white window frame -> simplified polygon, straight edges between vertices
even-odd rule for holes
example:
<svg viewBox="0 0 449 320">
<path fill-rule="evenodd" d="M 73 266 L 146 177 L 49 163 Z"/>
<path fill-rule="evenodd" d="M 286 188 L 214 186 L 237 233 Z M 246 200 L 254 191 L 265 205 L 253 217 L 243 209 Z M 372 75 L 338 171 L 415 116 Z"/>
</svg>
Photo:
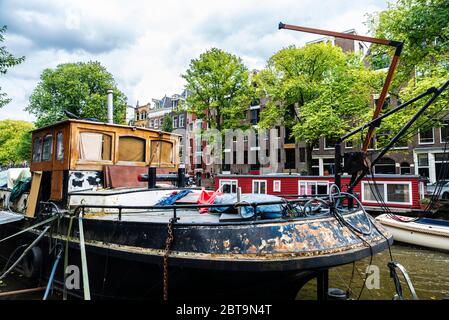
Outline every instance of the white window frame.
<svg viewBox="0 0 449 320">
<path fill-rule="evenodd" d="M 159 128 L 159 119 L 154 119 L 154 128 Z"/>
<path fill-rule="evenodd" d="M 383 197 L 383 201 L 387 204 L 408 205 L 413 205 L 412 184 L 410 181 L 377 181 L 374 183 L 379 184 L 383 184 L 384 186 L 384 191 L 382 197 Z M 409 189 L 409 201 L 407 202 L 399 202 L 389 201 L 387 195 L 387 185 L 400 185 L 398 184 L 404 185 L 408 185 Z M 361 187 L 361 196 L 362 202 L 367 203 L 378 203 L 377 201 L 373 200 L 366 200 L 365 197 L 365 184 L 369 189 L 369 182 L 367 181 L 363 181 Z"/>
<path fill-rule="evenodd" d="M 326 195 L 329 191 L 330 180 L 298 180 L 298 195 L 300 195 L 301 189 L 301 183 L 314 183 L 316 191 L 317 191 L 318 187 L 318 184 L 324 185 L 325 183 L 327 188 Z"/>
<path fill-rule="evenodd" d="M 182 128 L 183 128 L 185 124 L 185 118 L 184 114 L 180 115 L 179 114 L 178 122 L 179 126 L 177 127 Z"/>
<path fill-rule="evenodd" d="M 440 143 L 445 144 L 443 143 L 447 143 L 441 138 L 443 138 L 441 129 L 443 128 L 441 127 L 439 127 L 440 135 Z M 448 124 L 443 125 L 445 126 L 449 126 L 449 122 Z"/>
<path fill-rule="evenodd" d="M 320 145 L 321 141 L 320 140 L 322 139 L 319 139 L 318 141 L 318 145 L 317 149 L 316 147 L 312 145 L 312 150 L 317 151 L 321 150 L 320 149 Z"/>
<path fill-rule="evenodd" d="M 238 180 L 234 179 L 220 179 L 219 182 L 219 188 L 222 192 L 223 186 L 223 185 L 228 184 L 230 184 L 231 186 L 231 192 L 228 194 L 234 194 L 236 193 L 232 192 L 232 183 L 233 185 L 235 182 L 236 190 L 238 189 Z"/>
<path fill-rule="evenodd" d="M 255 179 L 253 180 L 252 181 L 252 193 L 263 194 L 267 194 L 267 180 L 263 180 Z M 265 193 L 261 193 L 260 191 L 261 187 L 260 189 L 260 183 L 265 183 Z M 257 182 L 258 184 L 258 188 L 257 192 L 255 192 L 254 183 Z"/>
<path fill-rule="evenodd" d="M 354 144 L 355 143 L 351 140 L 346 140 L 345 143 L 345 147 L 344 145 L 345 149 L 352 149 Z M 352 145 L 350 146 L 349 147 L 347 143 L 349 142 L 352 142 Z"/>
<path fill-rule="evenodd" d="M 273 192 L 281 192 L 281 180 L 273 180 Z"/>
<path fill-rule="evenodd" d="M 421 142 L 421 137 L 419 128 L 418 130 L 418 144 L 422 145 L 433 144 L 435 143 L 435 137 L 434 128 L 432 128 L 432 142 Z M 440 140 L 441 138 L 441 131 L 440 133 Z"/>
<path fill-rule="evenodd" d="M 172 120 L 173 122 L 173 127 L 174 129 L 178 128 L 178 116 L 173 116 Z"/>
<path fill-rule="evenodd" d="M 326 139 L 327 141 L 326 137 L 324 137 L 323 141 L 324 143 L 324 147 L 323 145 L 324 150 L 333 150 L 335 149 L 335 145 L 334 147 L 326 147 L 326 141 L 327 143 Z"/>
</svg>

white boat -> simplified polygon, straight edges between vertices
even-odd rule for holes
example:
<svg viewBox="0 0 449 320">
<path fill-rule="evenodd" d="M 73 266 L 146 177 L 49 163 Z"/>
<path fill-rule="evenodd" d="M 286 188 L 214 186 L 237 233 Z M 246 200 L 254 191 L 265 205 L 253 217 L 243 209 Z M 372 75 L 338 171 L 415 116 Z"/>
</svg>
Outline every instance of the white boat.
<svg viewBox="0 0 449 320">
<path fill-rule="evenodd" d="M 449 251 L 449 221 L 426 218 L 414 218 L 396 215 L 383 214 L 375 218 L 379 222 L 392 234 L 395 241 L 437 249 Z"/>
</svg>

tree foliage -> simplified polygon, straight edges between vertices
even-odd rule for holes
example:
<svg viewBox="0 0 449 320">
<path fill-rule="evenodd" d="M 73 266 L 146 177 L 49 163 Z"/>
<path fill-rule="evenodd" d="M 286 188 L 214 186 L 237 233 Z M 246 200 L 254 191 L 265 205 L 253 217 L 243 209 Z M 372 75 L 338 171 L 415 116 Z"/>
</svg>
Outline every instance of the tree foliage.
<svg viewBox="0 0 449 320">
<path fill-rule="evenodd" d="M 173 122 L 172 117 L 168 114 L 166 114 L 163 119 L 162 126 L 161 125 L 161 130 L 167 132 L 172 132 L 173 130 Z"/>
<path fill-rule="evenodd" d="M 2 120 L 0 123 L 0 165 L 18 164 L 25 160 L 30 161 L 31 145 L 31 131 L 34 127 L 33 124 L 28 122 L 15 120 Z"/>
<path fill-rule="evenodd" d="M 6 31 L 6 26 L 2 26 L 4 27 L 0 27 L 0 74 L 6 74 L 9 68 L 19 64 L 24 61 L 25 57 L 15 57 L 7 51 L 6 46 L 1 45 L 4 41 L 4 34 Z M 0 86 L 0 108 L 10 102 L 10 98 L 7 98 L 6 93 L 2 93 Z"/>
<path fill-rule="evenodd" d="M 265 93 L 269 98 L 267 105 L 261 113 L 261 126 L 266 128 L 281 124 L 292 131 L 297 140 L 306 142 L 310 155 L 311 150 L 310 146 L 322 136 L 326 136 L 331 138 L 342 136 L 351 128 L 368 120 L 372 110 L 369 103 L 374 90 L 380 87 L 382 73 L 375 73 L 364 67 L 360 57 L 349 53 L 343 53 L 342 49 L 325 43 L 318 43 L 299 48 L 292 46 L 282 49 L 273 55 L 268 61 L 267 68 L 259 73 L 257 78 L 258 88 L 261 94 Z"/>
<path fill-rule="evenodd" d="M 306 46 L 301 48 L 291 47 L 283 49 L 272 56 L 268 62 L 268 67 L 259 74 L 259 88 L 268 93 L 270 100 L 261 115 L 261 126 L 268 127 L 275 125 L 279 120 L 284 119 L 284 125 L 292 127 L 296 139 L 307 142 L 314 142 L 321 136 L 339 136 L 345 133 L 350 128 L 368 119 L 371 109 L 369 103 L 374 89 L 380 86 L 380 75 L 366 69 L 359 58 L 352 54 L 344 54 L 340 48 L 327 44 L 321 43 Z"/>
<path fill-rule="evenodd" d="M 208 122 L 209 127 L 220 130 L 231 128 L 245 128 L 244 115 L 253 97 L 254 90 L 250 83 L 250 75 L 240 58 L 217 48 L 214 48 L 201 54 L 199 58 L 191 60 L 189 67 L 183 77 L 187 82 L 186 89 L 190 92 L 187 101 L 189 111 Z"/>
<path fill-rule="evenodd" d="M 447 63 L 449 56 L 449 0 L 398 0 L 395 4 L 389 4 L 388 9 L 369 16 L 368 25 L 372 33 L 375 37 L 384 38 L 392 40 L 402 41 L 404 45 L 397 73 L 395 77 L 394 88 L 398 91 L 405 85 L 417 74 L 429 74 L 442 67 L 448 67 Z M 392 49 L 387 50 L 386 46 L 372 45 L 370 49 L 372 60 L 375 66 L 380 57 L 386 57 L 386 53 L 392 53 Z"/>
<path fill-rule="evenodd" d="M 113 89 L 114 119 L 115 123 L 125 123 L 126 97 L 117 87 L 113 77 L 99 62 L 79 62 L 58 65 L 55 69 L 45 69 L 41 75 L 40 81 L 30 97 L 29 104 L 26 110 L 33 114 L 37 117 L 36 126 L 39 127 L 61 120 L 65 118 L 64 109 L 82 118 L 93 118 L 107 122 L 107 89 Z"/>
<path fill-rule="evenodd" d="M 389 5 L 388 9 L 370 16 L 368 22 L 373 35 L 377 37 L 396 40 L 404 42 L 404 47 L 390 94 L 396 95 L 404 102 L 424 92 L 432 86 L 437 87 L 449 79 L 449 0 L 399 0 L 395 3 Z M 418 131 L 440 125 L 440 120 L 446 115 L 449 102 L 449 96 L 446 92 L 427 110 L 409 130 L 403 141 L 411 140 Z M 389 137 L 400 129 L 418 110 L 425 103 L 427 97 L 383 121 L 380 131 L 391 133 Z M 391 53 L 384 46 L 375 45 L 371 46 L 371 61 L 374 67 L 378 66 L 381 57 L 390 59 Z"/>
</svg>

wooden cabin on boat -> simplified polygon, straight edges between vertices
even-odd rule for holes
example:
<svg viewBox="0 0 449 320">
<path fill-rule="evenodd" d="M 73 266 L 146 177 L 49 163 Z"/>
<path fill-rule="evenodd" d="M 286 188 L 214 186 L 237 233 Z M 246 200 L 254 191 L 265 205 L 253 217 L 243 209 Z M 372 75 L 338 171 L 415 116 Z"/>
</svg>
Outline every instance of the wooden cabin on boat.
<svg viewBox="0 0 449 320">
<path fill-rule="evenodd" d="M 64 207 L 67 203 L 67 198 L 70 193 L 78 191 L 117 188 L 133 188 L 146 187 L 147 183 L 136 180 L 139 174 L 147 173 L 149 166 L 157 167 L 158 172 L 163 173 L 176 172 L 179 166 L 179 154 L 180 136 L 171 133 L 143 128 L 81 120 L 69 119 L 32 131 L 32 161 L 30 167 L 32 174 L 32 184 L 26 213 L 30 216 L 34 215 L 38 201 L 53 201 Z"/>
<path fill-rule="evenodd" d="M 221 188 L 222 192 L 235 193 L 238 187 L 241 187 L 242 193 L 261 193 L 285 197 L 290 197 L 302 195 L 328 194 L 330 185 L 334 183 L 334 176 L 304 176 L 297 174 L 281 174 L 249 175 L 219 175 L 215 177 L 215 189 Z M 376 175 L 375 180 L 378 189 L 385 203 L 392 211 L 401 212 L 412 212 L 421 210 L 420 200 L 424 198 L 426 182 L 420 176 L 414 175 Z M 369 175 L 361 181 L 354 190 L 363 204 L 368 210 L 375 211 L 382 211 L 381 205 L 377 201 L 376 196 L 377 192 L 374 191 L 372 179 Z M 350 176 L 342 176 L 342 191 L 346 191 L 346 186 L 350 181 Z"/>
</svg>

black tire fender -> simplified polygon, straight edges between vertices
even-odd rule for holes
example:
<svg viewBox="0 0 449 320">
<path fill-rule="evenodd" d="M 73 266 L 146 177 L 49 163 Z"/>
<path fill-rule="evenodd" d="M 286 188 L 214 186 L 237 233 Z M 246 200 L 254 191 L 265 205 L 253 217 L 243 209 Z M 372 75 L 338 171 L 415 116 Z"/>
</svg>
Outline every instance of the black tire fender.
<svg viewBox="0 0 449 320">
<path fill-rule="evenodd" d="M 22 264 L 23 274 L 26 278 L 33 279 L 37 279 L 40 275 L 40 274 L 42 267 L 43 259 L 42 250 L 38 247 L 33 247 L 25 256 L 23 259 Z"/>
</svg>

